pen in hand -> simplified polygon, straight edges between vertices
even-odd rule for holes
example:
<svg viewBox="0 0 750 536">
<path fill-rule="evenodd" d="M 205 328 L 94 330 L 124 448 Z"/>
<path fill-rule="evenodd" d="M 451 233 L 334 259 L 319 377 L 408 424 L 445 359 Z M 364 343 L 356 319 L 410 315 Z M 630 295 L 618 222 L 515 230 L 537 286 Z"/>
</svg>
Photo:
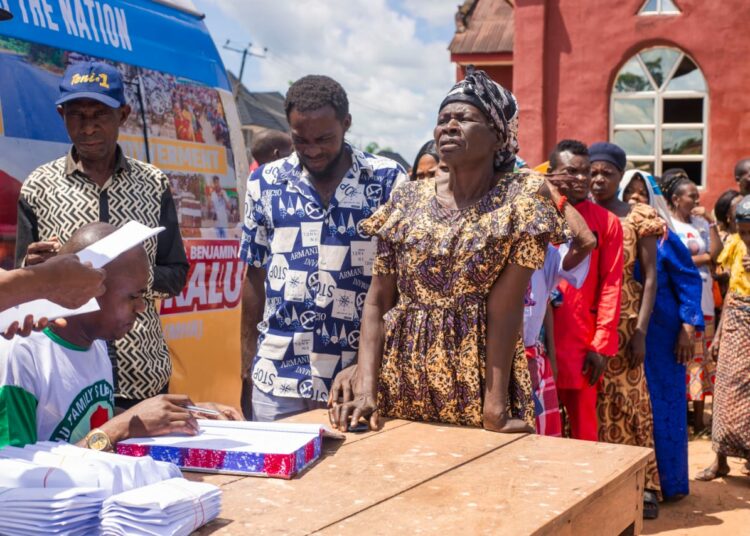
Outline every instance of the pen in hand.
<svg viewBox="0 0 750 536">
<path fill-rule="evenodd" d="M 186 405 L 184 408 L 192 412 L 205 414 L 210 415 L 218 416 L 222 415 L 221 412 L 211 409 L 190 405 Z"/>
</svg>

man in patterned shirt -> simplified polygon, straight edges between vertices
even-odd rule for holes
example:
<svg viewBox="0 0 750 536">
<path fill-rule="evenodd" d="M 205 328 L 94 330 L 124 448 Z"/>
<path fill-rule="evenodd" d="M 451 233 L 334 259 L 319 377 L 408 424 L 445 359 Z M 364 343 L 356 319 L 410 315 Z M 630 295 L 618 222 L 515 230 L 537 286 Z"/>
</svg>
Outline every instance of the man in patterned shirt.
<svg viewBox="0 0 750 536">
<path fill-rule="evenodd" d="M 262 166 L 252 173 L 248 181 L 243 234 L 240 256 L 249 265 L 243 285 L 242 344 L 244 391 L 252 386 L 252 419 L 270 421 L 325 405 L 333 376 L 356 359 L 363 302 L 370 283 L 376 243 L 358 232 L 358 223 L 369 216 L 388 199 L 395 185 L 406 178 L 404 169 L 393 161 L 361 152 L 345 142 L 344 137 L 351 124 L 346 93 L 338 83 L 326 76 L 306 76 L 293 84 L 287 93 L 285 108 L 295 152 L 288 157 Z M 250 409 L 246 403 L 243 412 L 250 418 Z"/>
<path fill-rule="evenodd" d="M 156 167 L 125 156 L 117 143 L 119 131 L 131 111 L 125 100 L 122 78 L 116 68 L 100 62 L 80 62 L 67 68 L 60 85 L 61 94 L 56 104 L 73 144 L 67 155 L 36 168 L 23 184 L 19 200 L 16 257 L 17 265 L 35 265 L 53 256 L 81 225 L 98 221 L 110 223 L 119 228 L 132 219 L 150 227 L 164 226 L 166 231 L 144 242 L 151 267 L 145 310 L 127 336 L 107 345 L 115 370 L 116 405 L 126 409 L 145 399 L 166 391 L 171 373 L 171 363 L 154 300 L 159 297 L 174 296 L 180 292 L 186 281 L 188 266 L 167 177 Z"/>
</svg>

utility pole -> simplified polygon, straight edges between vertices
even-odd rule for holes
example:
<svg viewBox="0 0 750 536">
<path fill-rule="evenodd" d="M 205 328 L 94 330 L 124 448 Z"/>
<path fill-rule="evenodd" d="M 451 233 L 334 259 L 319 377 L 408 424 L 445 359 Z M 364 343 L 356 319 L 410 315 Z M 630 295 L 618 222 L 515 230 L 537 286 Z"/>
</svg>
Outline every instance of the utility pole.
<svg viewBox="0 0 750 536">
<path fill-rule="evenodd" d="M 246 59 L 248 55 L 260 58 L 266 58 L 267 47 L 263 48 L 263 54 L 258 54 L 252 51 L 252 43 L 248 43 L 244 49 L 235 48 L 231 46 L 231 42 L 228 38 L 223 47 L 224 49 L 236 52 L 242 54 L 242 57 L 240 69 L 238 77 L 238 83 L 242 84 L 244 70 Z M 236 94 L 236 87 L 235 92 Z"/>
</svg>

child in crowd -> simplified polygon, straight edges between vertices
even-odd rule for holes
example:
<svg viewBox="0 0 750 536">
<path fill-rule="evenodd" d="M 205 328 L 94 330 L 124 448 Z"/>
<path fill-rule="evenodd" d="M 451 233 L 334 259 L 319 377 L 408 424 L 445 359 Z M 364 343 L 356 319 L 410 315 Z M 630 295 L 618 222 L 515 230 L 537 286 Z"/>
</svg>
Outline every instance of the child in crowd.
<svg viewBox="0 0 750 536">
<path fill-rule="evenodd" d="M 8 341 L 0 340 L 0 447 L 6 445 L 21 446 L 41 440 L 65 441 L 100 450 L 109 450 L 118 441 L 131 437 L 155 436 L 170 433 L 196 434 L 198 428 L 194 414 L 186 407 L 193 404 L 186 395 L 161 395 L 146 400 L 115 416 L 112 368 L 105 341 L 123 337 L 134 325 L 137 315 L 145 310 L 144 294 L 147 287 L 149 268 L 146 252 L 141 244 L 122 254 L 106 266 L 105 293 L 97 299 L 101 310 L 68 318 L 65 327 L 53 325 L 26 338 L 17 337 Z M 91 223 L 80 228 L 61 249 L 60 253 L 75 253 L 115 231 L 115 226 L 103 223 Z M 242 419 L 237 409 L 213 404 L 203 404 L 219 410 L 224 419 Z"/>
</svg>

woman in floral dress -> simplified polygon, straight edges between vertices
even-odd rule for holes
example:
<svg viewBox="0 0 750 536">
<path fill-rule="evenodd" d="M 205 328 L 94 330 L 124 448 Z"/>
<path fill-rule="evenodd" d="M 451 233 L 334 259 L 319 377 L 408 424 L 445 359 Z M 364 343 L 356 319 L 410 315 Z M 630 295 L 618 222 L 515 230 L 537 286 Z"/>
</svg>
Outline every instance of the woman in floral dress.
<svg viewBox="0 0 750 536">
<path fill-rule="evenodd" d="M 482 427 L 500 432 L 533 432 L 534 414 L 530 379 L 520 335 L 525 295 L 532 272 L 543 265 L 547 243 L 562 241 L 562 219 L 551 201 L 539 193 L 545 178 L 533 173 L 512 173 L 517 149 L 517 104 L 512 94 L 488 78 L 484 72 L 469 70 L 466 79 L 456 85 L 441 104 L 435 134 L 442 165 L 448 168 L 443 177 L 407 183 L 394 192 L 390 201 L 360 225 L 363 232 L 378 237 L 378 252 L 363 315 L 363 323 L 357 367 L 337 381 L 331 393 L 332 423 L 341 430 L 369 415 L 371 426 L 377 426 L 378 414 L 390 417 Z M 354 399 L 337 402 L 342 382 L 350 382 Z"/>
<path fill-rule="evenodd" d="M 591 145 L 592 193 L 597 203 L 619 217 L 623 230 L 623 253 L 624 259 L 620 317 L 618 328 L 619 342 L 617 355 L 609 359 L 603 376 L 597 402 L 599 429 L 599 441 L 654 448 L 652 407 L 645 374 L 646 337 L 657 291 L 657 240 L 665 234 L 666 224 L 650 206 L 642 203 L 628 204 L 617 198 L 626 162 L 625 152 L 615 144 L 603 142 Z M 656 459 L 653 455 L 646 466 L 644 505 L 644 517 L 650 520 L 658 516 L 658 499 L 662 497 Z M 634 276 L 636 261 L 639 261 L 643 282 L 638 282 Z"/>
</svg>

